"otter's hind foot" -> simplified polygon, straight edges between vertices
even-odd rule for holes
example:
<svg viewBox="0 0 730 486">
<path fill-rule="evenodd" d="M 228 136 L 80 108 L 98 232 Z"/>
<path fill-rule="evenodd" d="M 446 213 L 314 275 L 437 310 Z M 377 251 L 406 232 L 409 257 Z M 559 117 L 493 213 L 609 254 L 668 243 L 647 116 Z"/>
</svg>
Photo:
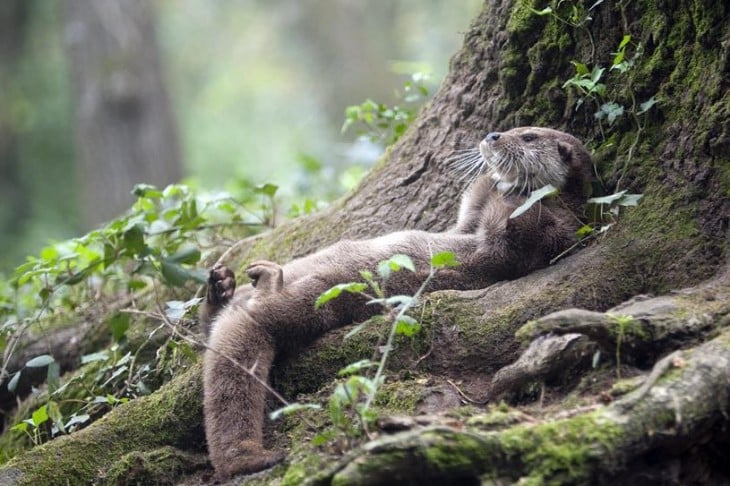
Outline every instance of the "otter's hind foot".
<svg viewBox="0 0 730 486">
<path fill-rule="evenodd" d="M 252 284 L 256 289 L 256 293 L 263 294 L 280 292 L 283 287 L 283 270 L 278 264 L 268 261 L 262 260 L 251 263 L 246 269 L 247 275 L 251 278 Z"/>
<path fill-rule="evenodd" d="M 214 478 L 217 481 L 224 481 L 238 474 L 251 474 L 272 467 L 284 459 L 285 455 L 283 452 L 270 450 L 263 448 L 258 442 L 250 440 L 244 440 L 228 450 L 222 464 L 214 464 L 216 471 Z"/>
<path fill-rule="evenodd" d="M 210 271 L 208 281 L 208 285 L 206 297 L 207 303 L 218 306 L 225 305 L 232 297 L 235 291 L 236 285 L 234 272 L 230 268 L 218 262 Z"/>
</svg>

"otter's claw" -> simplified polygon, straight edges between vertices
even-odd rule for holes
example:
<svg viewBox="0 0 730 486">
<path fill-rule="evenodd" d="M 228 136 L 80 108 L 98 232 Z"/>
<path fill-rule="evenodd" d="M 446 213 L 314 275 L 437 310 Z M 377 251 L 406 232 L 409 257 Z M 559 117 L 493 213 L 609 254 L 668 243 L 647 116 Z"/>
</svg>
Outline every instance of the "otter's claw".
<svg viewBox="0 0 730 486">
<path fill-rule="evenodd" d="M 226 304 L 232 297 L 234 293 L 236 285 L 234 272 L 230 269 L 222 264 L 218 263 L 210 271 L 208 281 L 208 286 L 206 298 L 209 304 L 218 305 Z"/>
</svg>

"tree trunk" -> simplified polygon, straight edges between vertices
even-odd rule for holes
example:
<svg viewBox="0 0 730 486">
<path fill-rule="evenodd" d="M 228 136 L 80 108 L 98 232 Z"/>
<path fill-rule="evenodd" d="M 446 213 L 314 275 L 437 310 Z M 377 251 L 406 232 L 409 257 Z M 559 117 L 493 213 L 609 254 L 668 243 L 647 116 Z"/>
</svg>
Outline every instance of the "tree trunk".
<svg viewBox="0 0 730 486">
<path fill-rule="evenodd" d="M 292 221 L 242 245 L 232 259 L 240 265 L 260 257 L 283 262 L 343 238 L 368 237 L 403 228 L 443 230 L 453 222 L 461 184 L 450 172 L 445 160 L 455 149 L 473 146 L 486 132 L 531 124 L 565 129 L 595 148 L 596 171 L 607 193 L 626 188 L 645 194 L 643 200 L 592 246 L 524 278 L 472 292 L 432 293 L 419 312 L 425 330 L 418 345 L 399 347 L 398 366 L 408 366 L 425 379 L 393 384 L 392 402 L 412 388 L 422 394 L 405 407 L 412 414 L 428 396 L 449 391 L 458 398 L 490 398 L 490 386 L 522 407 L 466 419 L 449 417 L 435 425 L 366 444 L 329 469 L 331 459 L 275 433 L 281 445 L 297 448 L 289 464 L 270 471 L 267 478 L 293 484 L 313 475 L 319 484 L 369 484 L 378 480 L 502 482 L 519 480 L 554 483 L 587 483 L 597 478 L 654 481 L 720 481 L 730 476 L 720 453 L 727 444 L 728 314 L 728 271 L 702 286 L 697 285 L 727 267 L 728 219 L 730 212 L 730 147 L 728 77 L 730 30 L 727 3 L 698 0 L 602 2 L 589 12 L 562 1 L 554 15 L 536 15 L 530 1 L 488 0 L 465 37 L 464 47 L 451 61 L 451 71 L 438 94 L 407 133 L 353 193 L 317 215 Z M 309 351 L 278 364 L 274 380 L 290 397 L 332 382 L 336 368 L 371 354 L 378 337 L 366 336 L 342 342 L 343 329 L 321 338 Z M 522 344 L 514 335 L 525 323 L 562 309 L 575 307 L 602 312 L 638 294 L 667 294 L 678 287 L 688 289 L 669 300 L 614 308 L 615 316 L 571 311 L 529 325 L 518 333 L 525 339 L 540 338 L 544 332 L 579 334 L 594 344 L 578 350 L 603 349 L 596 369 L 579 356 L 558 372 L 546 361 L 517 360 Z M 16 459 L 0 472 L 0 477 L 32 482 L 40 463 L 59 470 L 62 459 L 53 443 Z M 572 61 L 604 68 L 605 93 L 582 97 L 562 85 L 576 73 Z M 620 69 L 609 70 L 624 34 L 632 35 L 625 59 L 641 52 L 623 77 Z M 108 434 L 127 434 L 136 424 L 116 420 L 126 410 L 138 412 L 149 405 L 136 401 L 111 412 L 116 428 Z M 566 358 L 571 345 L 552 345 L 528 349 L 527 356 Z M 617 374 L 642 378 L 645 385 L 618 401 L 624 381 L 611 388 Z M 159 440 L 125 445 L 124 451 L 143 453 L 171 444 L 162 433 Z M 187 374 L 157 392 L 161 402 L 174 399 L 181 380 L 199 381 Z M 605 119 L 609 101 L 624 106 L 625 113 L 610 126 Z M 197 419 L 169 424 L 187 431 L 200 425 Z M 112 459 L 100 457 L 93 470 L 108 471 Z M 624 319 L 620 349 L 613 319 Z M 638 105 L 653 97 L 659 102 L 642 114 Z M 524 388 L 527 381 L 538 382 L 541 394 Z M 534 405 L 539 394 L 547 408 Z M 603 107 L 603 121 L 593 115 Z"/>
<path fill-rule="evenodd" d="M 76 125 L 80 164 L 80 177 L 84 192 L 82 202 L 86 226 L 93 226 L 118 214 L 134 202 L 130 192 L 134 185 L 142 182 L 163 186 L 181 179 L 181 165 L 176 129 L 164 83 L 150 5 L 144 0 L 103 1 L 85 0 L 64 0 L 66 42 L 71 65 L 71 75 L 76 103 Z"/>
</svg>

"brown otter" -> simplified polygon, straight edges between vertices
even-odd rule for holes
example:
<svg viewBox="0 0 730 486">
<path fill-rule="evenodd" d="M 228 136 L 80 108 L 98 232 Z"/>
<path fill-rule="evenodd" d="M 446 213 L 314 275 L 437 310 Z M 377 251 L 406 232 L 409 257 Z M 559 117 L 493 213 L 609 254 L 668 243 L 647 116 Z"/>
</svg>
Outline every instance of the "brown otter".
<svg viewBox="0 0 730 486">
<path fill-rule="evenodd" d="M 262 429 L 266 391 L 262 386 L 231 363 L 228 357 L 254 371 L 265 381 L 276 354 L 291 351 L 334 328 L 368 318 L 379 311 L 373 306 L 366 306 L 364 298 L 353 294 L 343 295 L 316 310 L 313 303 L 321 293 L 339 283 L 360 280 L 360 270 L 370 269 L 395 254 L 407 254 L 413 259 L 417 272 L 400 272 L 387 283 L 389 294 L 406 294 L 414 292 L 428 273 L 431 254 L 443 251 L 454 252 L 461 266 L 438 272 L 429 290 L 482 288 L 500 280 L 517 278 L 548 264 L 550 260 L 574 243 L 578 220 L 575 215 L 585 200 L 583 188 L 590 175 L 590 156 L 577 138 L 562 132 L 545 128 L 525 127 L 487 135 L 470 160 L 478 177 L 463 196 L 456 225 L 447 232 L 402 231 L 367 240 L 342 241 L 308 256 L 280 266 L 271 262 L 255 262 L 245 270 L 254 283 L 235 289 L 234 273 L 226 267 L 217 266 L 211 270 L 206 302 L 201 311 L 201 322 L 210 329 L 209 348 L 204 357 L 205 428 L 210 456 L 219 478 L 261 470 L 279 461 L 283 454 L 262 447 Z M 509 219 L 512 212 L 524 202 L 529 192 L 549 183 L 560 189 L 560 198 L 542 201 L 517 218 Z"/>
</svg>

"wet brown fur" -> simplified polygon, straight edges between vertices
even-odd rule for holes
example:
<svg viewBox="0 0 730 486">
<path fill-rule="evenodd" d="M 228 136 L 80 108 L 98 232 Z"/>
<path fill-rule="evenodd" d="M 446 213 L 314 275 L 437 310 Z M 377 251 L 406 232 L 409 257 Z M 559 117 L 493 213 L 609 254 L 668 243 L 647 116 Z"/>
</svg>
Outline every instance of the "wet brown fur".
<svg viewBox="0 0 730 486">
<path fill-rule="evenodd" d="M 264 449 L 261 443 L 266 390 L 229 361 L 229 357 L 248 368 L 254 367 L 258 376 L 267 381 L 272 361 L 279 353 L 295 351 L 331 329 L 368 318 L 379 311 L 376 306 L 365 306 L 363 298 L 350 294 L 342 295 L 315 311 L 314 302 L 321 293 L 339 283 L 361 280 L 360 269 L 374 270 L 377 263 L 399 253 L 410 255 L 418 272 L 399 272 L 388 283 L 388 295 L 413 293 L 429 273 L 430 255 L 443 251 L 453 251 L 461 265 L 438 273 L 429 290 L 482 288 L 501 280 L 517 278 L 548 264 L 550 260 L 574 243 L 580 209 L 585 200 L 583 188 L 590 175 L 590 157 L 580 142 L 569 134 L 545 128 L 523 127 L 487 137 L 481 147 L 485 171 L 464 194 L 456 226 L 447 232 L 402 231 L 367 240 L 354 241 L 344 240 L 311 255 L 280 266 L 271 262 L 255 262 L 245 270 L 253 283 L 236 289 L 232 271 L 221 265 L 211 270 L 207 300 L 201 311 L 201 323 L 210 328 L 209 347 L 204 359 L 205 426 L 210 456 L 218 478 L 226 478 L 237 473 L 251 473 L 273 465 L 283 457 L 282 453 Z M 539 173 L 561 189 L 560 198 L 542 200 L 519 218 L 509 219 L 509 215 L 525 200 L 524 178 L 538 179 Z M 494 188 L 497 177 L 514 182 L 503 194 Z M 489 164 L 498 163 L 497 156 L 511 158 L 512 163 L 495 168 Z"/>
</svg>

